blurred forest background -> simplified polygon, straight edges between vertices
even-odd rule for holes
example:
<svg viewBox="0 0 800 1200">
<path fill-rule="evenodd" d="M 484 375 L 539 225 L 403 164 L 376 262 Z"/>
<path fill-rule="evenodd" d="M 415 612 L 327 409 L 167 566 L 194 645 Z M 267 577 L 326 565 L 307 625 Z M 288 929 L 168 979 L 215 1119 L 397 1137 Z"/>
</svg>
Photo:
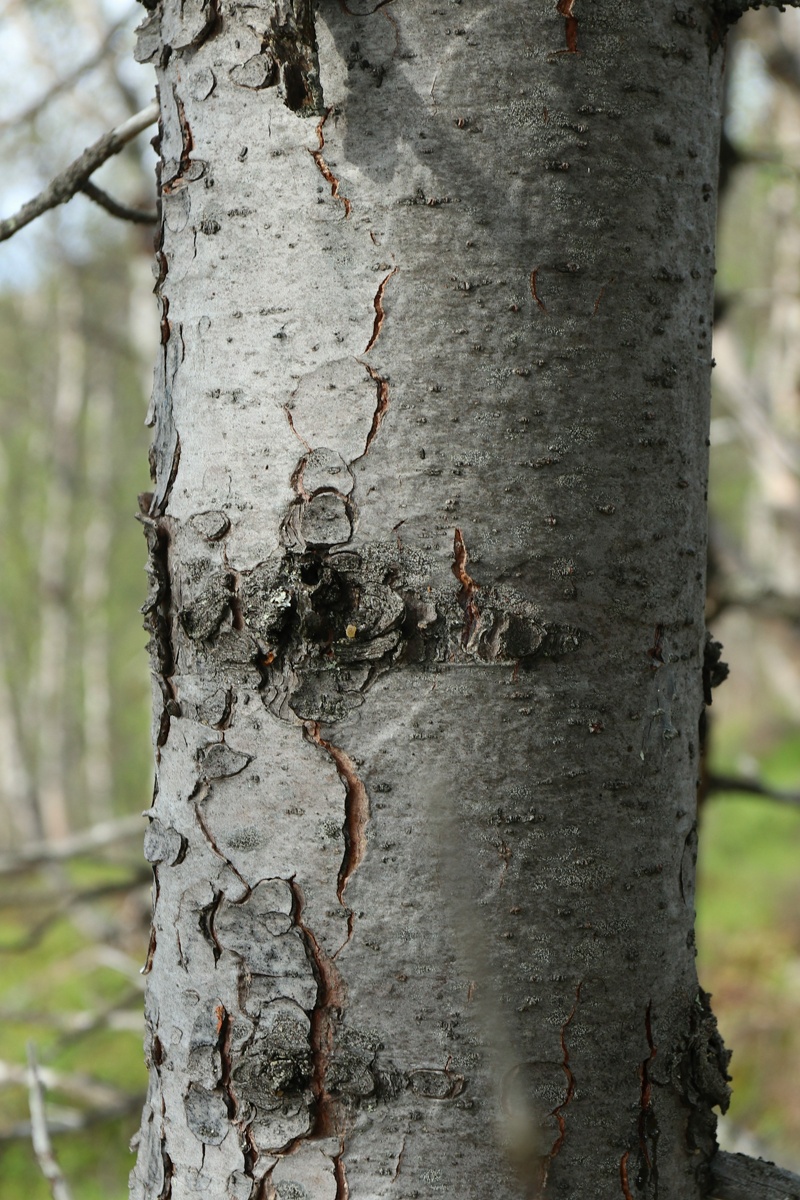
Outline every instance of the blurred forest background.
<svg viewBox="0 0 800 1200">
<path fill-rule="evenodd" d="M 152 781 L 146 641 L 137 612 L 145 597 L 144 540 L 135 519 L 137 493 L 148 489 L 146 412 L 158 331 L 152 272 L 152 226 L 118 221 L 82 194 L 0 246 L 0 1108 L 0 1200 L 44 1200 L 51 1193 L 32 1149 L 25 1046 L 34 1042 L 55 1150 L 76 1200 L 123 1200 L 146 1079 L 142 1056 L 142 967 L 148 940 L 150 874 L 140 849 Z M 724 1144 L 800 1167 L 800 443 L 800 12 L 767 10 L 741 21 L 728 47 L 726 136 L 723 150 L 713 415 L 709 621 L 732 675 L 714 695 L 700 835 L 698 966 L 733 1055 L 733 1100 L 720 1137 Z M 0 155 L 0 212 L 8 216 L 99 136 L 146 106 L 154 92 L 152 71 L 133 63 L 133 30 L 143 11 L 120 0 L 5 0 L 0 6 Z M 96 183 L 130 206 L 154 210 L 154 164 L 150 130 L 97 172 Z"/>
</svg>

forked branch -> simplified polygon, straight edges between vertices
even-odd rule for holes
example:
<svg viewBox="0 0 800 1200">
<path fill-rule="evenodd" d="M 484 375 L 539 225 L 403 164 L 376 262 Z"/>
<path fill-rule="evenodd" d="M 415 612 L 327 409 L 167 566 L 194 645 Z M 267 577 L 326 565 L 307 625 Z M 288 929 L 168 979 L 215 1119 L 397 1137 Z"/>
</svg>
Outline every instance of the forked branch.
<svg viewBox="0 0 800 1200">
<path fill-rule="evenodd" d="M 107 160 L 121 151 L 126 144 L 158 119 L 159 111 L 158 103 L 154 102 L 102 137 L 79 156 L 67 169 L 56 176 L 40 194 L 27 203 L 14 215 L 0 222 L 0 241 L 7 240 L 19 230 L 44 213 L 66 202 L 77 192 L 82 190 L 92 174 Z"/>
</svg>

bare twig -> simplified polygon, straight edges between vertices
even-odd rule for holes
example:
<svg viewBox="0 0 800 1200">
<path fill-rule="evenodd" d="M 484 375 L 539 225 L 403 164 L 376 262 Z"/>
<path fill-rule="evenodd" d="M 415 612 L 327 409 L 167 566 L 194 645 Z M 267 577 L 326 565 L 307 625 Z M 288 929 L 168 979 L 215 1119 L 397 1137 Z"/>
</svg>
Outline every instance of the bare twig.
<svg viewBox="0 0 800 1200">
<path fill-rule="evenodd" d="M 82 188 L 94 171 L 111 157 L 119 152 L 127 143 L 157 120 L 159 113 L 158 103 L 154 101 L 144 109 L 104 136 L 87 149 L 64 171 L 54 178 L 39 195 L 27 203 L 14 215 L 0 222 L 0 241 L 6 240 L 26 225 L 47 211 L 64 203 Z"/>
<path fill-rule="evenodd" d="M 711 1163 L 713 1181 L 712 1194 L 715 1200 L 800 1200 L 800 1176 L 764 1160 L 744 1155 L 718 1151 Z"/>
<path fill-rule="evenodd" d="M 158 213 L 155 209 L 151 210 L 145 210 L 123 205 L 88 179 L 81 187 L 80 191 L 110 214 L 120 219 L 142 224 L 155 224 L 158 219 Z"/>
<path fill-rule="evenodd" d="M 28 951 L 37 946 L 50 929 L 68 913 L 82 906 L 109 897 L 129 893 L 149 882 L 151 874 L 148 868 L 143 867 L 132 877 L 118 882 L 108 883 L 80 892 L 64 894 L 63 889 L 59 901 L 47 900 L 55 906 L 15 942 L 0 944 L 0 956 L 8 954 L 18 954 Z M 5 901 L 1 907 L 6 908 L 11 905 Z"/>
<path fill-rule="evenodd" d="M 707 777 L 705 795 L 723 792 L 759 796 L 790 806 L 800 807 L 800 793 L 772 788 L 756 779 L 712 774 Z"/>
<path fill-rule="evenodd" d="M 35 1155 L 43 1174 L 49 1185 L 53 1200 L 71 1200 L 71 1193 L 52 1149 L 45 1110 L 43 1085 L 38 1068 L 34 1043 L 28 1043 L 28 1066 L 27 1077 L 31 1123 L 31 1139 Z"/>
<path fill-rule="evenodd" d="M 64 1073 L 36 1064 L 36 1073 L 40 1089 L 44 1087 L 66 1094 L 78 1102 L 99 1107 L 107 1106 L 113 1107 L 129 1099 L 129 1094 L 121 1089 L 102 1082 L 90 1076 L 79 1073 Z M 21 1085 L 30 1079 L 30 1065 L 27 1072 L 23 1065 L 0 1060 L 0 1086 Z"/>
<path fill-rule="evenodd" d="M 143 833 L 144 826 L 140 814 L 97 824 L 56 842 L 43 841 L 30 843 L 9 854 L 0 856 L 0 876 L 21 873 L 34 866 L 48 862 L 63 861 L 90 854 L 101 848 Z"/>
</svg>

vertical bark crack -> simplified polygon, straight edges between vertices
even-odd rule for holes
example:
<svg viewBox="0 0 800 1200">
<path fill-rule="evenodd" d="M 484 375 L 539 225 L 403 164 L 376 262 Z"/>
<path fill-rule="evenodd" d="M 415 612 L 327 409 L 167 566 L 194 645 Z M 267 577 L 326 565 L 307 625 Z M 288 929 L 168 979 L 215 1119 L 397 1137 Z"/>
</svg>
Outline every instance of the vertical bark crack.
<svg viewBox="0 0 800 1200">
<path fill-rule="evenodd" d="M 334 1177 L 336 1184 L 336 1191 L 335 1200 L 349 1200 L 350 1194 L 344 1157 L 344 1138 L 340 1143 L 340 1151 L 332 1160 L 334 1171 Z"/>
<path fill-rule="evenodd" d="M 537 279 L 539 268 L 537 267 L 530 272 L 530 289 L 532 297 L 540 310 L 541 311 L 546 314 L 547 313 L 547 309 L 544 303 L 538 294 Z"/>
<path fill-rule="evenodd" d="M 566 48 L 568 53 L 578 53 L 578 22 L 573 13 L 575 0 L 558 0 L 557 6 L 557 10 L 565 19 L 565 26 Z"/>
<path fill-rule="evenodd" d="M 621 1188 L 624 1200 L 634 1200 L 630 1190 L 628 1172 L 628 1162 L 631 1152 L 626 1150 L 620 1160 L 619 1168 Z"/>
<path fill-rule="evenodd" d="M 559 1135 L 550 1152 L 550 1159 L 554 1158 L 561 1150 L 566 1136 L 566 1125 L 563 1113 L 574 1097 L 575 1083 L 574 1075 L 571 1069 L 569 1051 L 566 1039 L 566 1033 L 575 1016 L 580 999 L 582 983 L 576 989 L 575 1001 L 569 1014 L 560 1031 L 560 1042 L 563 1056 L 562 1065 L 567 1084 L 564 1100 L 551 1113 L 555 1116 L 559 1127 Z"/>
<path fill-rule="evenodd" d="M 320 945 L 314 933 L 303 921 L 304 903 L 303 891 L 293 876 L 289 881 L 293 899 L 292 921 L 302 935 L 309 961 L 317 983 L 317 994 L 315 1006 L 311 1016 L 311 1029 L 310 1033 L 312 1064 L 311 1087 L 315 1105 L 315 1118 L 311 1132 L 296 1140 L 294 1145 L 306 1139 L 330 1136 L 338 1132 L 334 1102 L 327 1088 L 326 1077 L 333 1049 L 335 1028 L 344 1006 L 345 990 L 343 981 L 332 959 Z"/>
<path fill-rule="evenodd" d="M 352 759 L 342 750 L 321 737 L 319 723 L 306 721 L 303 728 L 306 739 L 317 745 L 329 755 L 345 788 L 345 817 L 343 825 L 345 848 L 337 879 L 337 899 L 348 914 L 347 924 L 348 932 L 347 938 L 334 955 L 334 960 L 353 937 L 355 913 L 346 904 L 344 896 L 348 884 L 364 857 L 367 845 L 366 830 L 370 816 L 368 795 Z"/>
<path fill-rule="evenodd" d="M 385 312 L 383 306 L 383 297 L 387 286 L 389 282 L 398 272 L 399 268 L 396 265 L 393 269 L 380 283 L 373 301 L 373 305 L 375 310 L 375 315 L 372 334 L 364 352 L 366 354 L 373 348 L 379 336 L 382 329 L 385 317 Z"/>
<path fill-rule="evenodd" d="M 652 1022 L 652 1001 L 648 1003 L 645 1015 L 645 1029 L 649 1053 L 647 1058 L 642 1061 L 639 1071 L 641 1085 L 640 1100 L 640 1112 L 638 1122 L 638 1135 L 640 1151 L 642 1158 L 642 1173 L 644 1186 L 651 1179 L 653 1183 L 654 1195 L 658 1196 L 658 1176 L 656 1156 L 658 1129 L 654 1114 L 651 1073 L 651 1066 L 657 1054 L 657 1048 L 653 1041 Z"/>
<path fill-rule="evenodd" d="M 453 573 L 461 585 L 457 599 L 464 612 L 464 623 L 461 641 L 462 647 L 466 649 L 473 634 L 479 626 L 481 615 L 474 598 L 479 586 L 467 572 L 468 553 L 461 529 L 456 528 L 454 532 L 454 562 L 452 568 Z"/>
<path fill-rule="evenodd" d="M 376 383 L 377 393 L 377 402 L 370 430 L 367 437 L 362 457 L 368 453 L 381 425 L 389 406 L 389 385 L 387 379 L 382 376 L 369 364 L 362 363 L 370 377 Z"/>
<path fill-rule="evenodd" d="M 322 154 L 326 144 L 323 129 L 326 122 L 334 110 L 332 106 L 327 108 L 323 116 L 316 126 L 316 132 L 318 140 L 318 149 L 309 151 L 318 169 L 331 188 L 331 196 L 343 204 L 345 212 L 345 219 L 350 217 L 352 209 L 351 203 L 347 197 L 340 193 L 340 182 L 331 170 Z"/>
</svg>

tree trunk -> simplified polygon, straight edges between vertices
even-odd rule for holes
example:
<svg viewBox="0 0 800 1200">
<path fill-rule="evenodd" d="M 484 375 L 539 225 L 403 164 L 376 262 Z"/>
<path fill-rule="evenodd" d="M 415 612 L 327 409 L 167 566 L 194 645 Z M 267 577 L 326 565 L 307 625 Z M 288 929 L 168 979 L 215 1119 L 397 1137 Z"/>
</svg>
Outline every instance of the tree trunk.
<svg viewBox="0 0 800 1200">
<path fill-rule="evenodd" d="M 710 333 L 721 51 L 711 3 L 442 0 L 439 7 L 382 0 L 266 0 L 251 4 L 164 0 L 140 31 L 139 56 L 159 67 L 163 225 L 158 250 L 162 340 L 154 397 L 154 489 L 143 514 L 151 555 L 157 790 L 145 846 L 157 878 L 147 1011 L 151 1085 L 132 1182 L 133 1197 L 343 1200 L 422 1197 L 698 1198 L 707 1194 L 717 1106 L 727 1101 L 726 1055 L 694 968 L 693 889 L 699 722 L 710 675 L 703 618 Z"/>
</svg>

